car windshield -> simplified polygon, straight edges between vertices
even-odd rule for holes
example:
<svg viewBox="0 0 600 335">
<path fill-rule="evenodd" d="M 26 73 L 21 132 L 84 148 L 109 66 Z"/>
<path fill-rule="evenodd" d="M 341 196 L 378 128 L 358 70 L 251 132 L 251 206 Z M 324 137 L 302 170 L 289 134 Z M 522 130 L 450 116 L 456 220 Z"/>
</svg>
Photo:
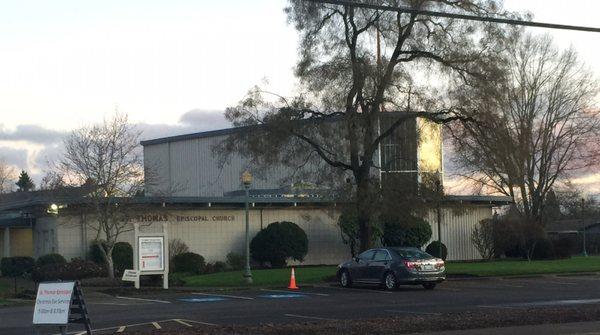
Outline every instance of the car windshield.
<svg viewBox="0 0 600 335">
<path fill-rule="evenodd" d="M 396 252 L 400 257 L 407 259 L 430 259 L 434 257 L 418 249 L 414 248 L 392 248 L 392 250 Z"/>
</svg>

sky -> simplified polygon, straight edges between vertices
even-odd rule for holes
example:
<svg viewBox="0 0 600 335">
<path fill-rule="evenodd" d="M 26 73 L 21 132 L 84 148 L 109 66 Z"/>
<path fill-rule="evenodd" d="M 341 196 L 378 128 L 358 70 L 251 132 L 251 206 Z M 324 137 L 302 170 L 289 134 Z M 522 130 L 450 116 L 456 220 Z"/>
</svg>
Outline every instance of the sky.
<svg viewBox="0 0 600 335">
<path fill-rule="evenodd" d="M 296 81 L 292 73 L 297 57 L 297 33 L 287 22 L 284 0 L 223 1 L 193 0 L 114 0 L 92 1 L 60 0 L 1 0 L 0 5 L 0 157 L 19 170 L 25 169 L 39 182 L 49 161 L 55 160 L 60 151 L 62 137 L 71 130 L 109 117 L 117 110 L 124 113 L 142 130 L 144 139 L 229 127 L 223 116 L 224 109 L 237 103 L 252 86 L 266 82 L 283 94 L 292 93 Z M 532 12 L 536 21 L 579 25 L 598 26 L 597 14 L 600 10 L 600 1 L 590 0 L 563 0 L 505 0 L 506 9 Z M 533 33 L 549 33 L 561 47 L 573 46 L 595 74 L 600 74 L 600 34 L 539 29 L 528 29 Z M 591 191 L 600 193 L 600 175 L 587 175 L 580 181 Z"/>
</svg>

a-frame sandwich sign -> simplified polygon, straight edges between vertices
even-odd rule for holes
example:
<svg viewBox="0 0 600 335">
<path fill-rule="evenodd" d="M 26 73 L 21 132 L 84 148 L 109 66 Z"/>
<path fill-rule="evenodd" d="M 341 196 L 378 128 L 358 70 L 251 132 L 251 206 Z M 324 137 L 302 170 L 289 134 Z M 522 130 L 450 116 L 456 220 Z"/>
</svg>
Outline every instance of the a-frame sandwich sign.
<svg viewBox="0 0 600 335">
<path fill-rule="evenodd" d="M 92 334 L 90 321 L 80 285 L 78 281 L 72 281 L 68 282 L 45 282 L 39 284 L 37 294 L 33 318 L 33 324 L 38 334 L 40 326 L 58 326 L 62 334 L 66 334 L 66 329 L 68 324 L 77 323 L 83 324 L 88 335 Z"/>
</svg>

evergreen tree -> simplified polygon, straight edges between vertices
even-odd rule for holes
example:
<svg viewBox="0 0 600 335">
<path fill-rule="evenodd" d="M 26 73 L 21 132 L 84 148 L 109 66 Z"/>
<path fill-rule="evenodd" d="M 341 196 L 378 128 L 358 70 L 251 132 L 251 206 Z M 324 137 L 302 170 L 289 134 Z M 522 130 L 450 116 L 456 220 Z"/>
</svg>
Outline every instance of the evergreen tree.
<svg viewBox="0 0 600 335">
<path fill-rule="evenodd" d="M 542 211 L 542 221 L 544 225 L 550 222 L 560 219 L 562 215 L 560 207 L 560 202 L 553 189 L 550 189 L 546 196 L 544 207 Z"/>
<path fill-rule="evenodd" d="M 27 191 L 31 191 L 35 189 L 35 185 L 34 183 L 27 173 L 24 170 L 20 173 L 18 181 L 17 180 L 16 184 L 18 187 L 18 191 L 22 192 Z"/>
</svg>

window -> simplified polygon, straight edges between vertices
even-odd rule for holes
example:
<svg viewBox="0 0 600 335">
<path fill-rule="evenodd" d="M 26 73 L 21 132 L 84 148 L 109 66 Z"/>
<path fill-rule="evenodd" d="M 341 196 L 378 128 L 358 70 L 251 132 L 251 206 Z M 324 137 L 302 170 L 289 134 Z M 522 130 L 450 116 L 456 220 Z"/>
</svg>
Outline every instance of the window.
<svg viewBox="0 0 600 335">
<path fill-rule="evenodd" d="M 381 168 L 383 172 L 396 172 L 415 171 L 417 168 L 417 156 L 416 158 L 417 142 L 416 123 L 415 119 L 408 119 L 401 123 L 390 135 L 383 139 L 380 145 L 381 155 Z M 383 132 L 390 128 L 397 119 L 398 116 L 392 113 L 382 113 L 380 116 L 380 131 Z"/>
<path fill-rule="evenodd" d="M 371 261 L 375 253 L 375 250 L 367 250 L 359 255 L 358 258 L 365 261 Z"/>
<path fill-rule="evenodd" d="M 375 261 L 387 261 L 391 260 L 391 258 L 387 250 L 378 250 L 375 255 L 373 259 Z"/>
<path fill-rule="evenodd" d="M 413 259 L 417 260 L 422 259 L 429 259 L 433 258 L 432 256 L 418 249 L 414 248 L 395 248 L 393 249 L 400 257 L 411 260 Z"/>
</svg>

